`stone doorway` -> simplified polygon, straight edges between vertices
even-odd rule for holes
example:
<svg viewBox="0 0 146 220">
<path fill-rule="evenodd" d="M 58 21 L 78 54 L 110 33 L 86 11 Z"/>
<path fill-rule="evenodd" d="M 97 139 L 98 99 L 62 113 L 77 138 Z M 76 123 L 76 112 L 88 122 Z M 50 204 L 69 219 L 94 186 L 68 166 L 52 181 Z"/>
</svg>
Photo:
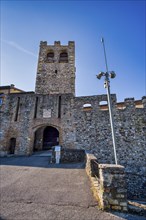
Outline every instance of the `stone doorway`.
<svg viewBox="0 0 146 220">
<path fill-rule="evenodd" d="M 51 126 L 47 126 L 44 130 L 43 135 L 43 150 L 51 149 L 53 145 L 54 146 L 59 144 L 59 133 L 57 129 Z"/>
<path fill-rule="evenodd" d="M 39 128 L 35 131 L 34 136 L 34 142 L 33 149 L 34 153 L 36 151 L 48 150 L 52 148 L 54 146 L 59 144 L 59 132 L 55 127 L 51 126 L 43 126 Z"/>
<path fill-rule="evenodd" d="M 10 141 L 9 150 L 9 154 L 14 154 L 15 152 L 16 142 L 16 138 L 11 138 Z"/>
</svg>

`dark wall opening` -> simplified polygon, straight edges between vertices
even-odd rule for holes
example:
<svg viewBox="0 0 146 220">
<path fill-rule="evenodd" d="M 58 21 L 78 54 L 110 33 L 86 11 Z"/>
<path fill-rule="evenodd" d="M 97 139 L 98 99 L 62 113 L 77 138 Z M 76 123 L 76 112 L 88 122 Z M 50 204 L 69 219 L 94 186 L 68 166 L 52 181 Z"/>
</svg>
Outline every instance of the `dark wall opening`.
<svg viewBox="0 0 146 220">
<path fill-rule="evenodd" d="M 9 150 L 9 154 L 14 154 L 15 152 L 16 142 L 16 138 L 11 138 L 10 141 Z"/>
<path fill-rule="evenodd" d="M 43 136 L 43 149 L 45 150 L 53 148 L 51 147 L 57 145 L 59 144 L 59 133 L 57 129 L 53 127 L 49 126 L 48 126 L 44 129 Z"/>
<path fill-rule="evenodd" d="M 60 57 L 59 62 L 62 63 L 67 63 L 68 61 L 68 56 L 67 52 L 62 52 L 60 55 Z"/>
</svg>

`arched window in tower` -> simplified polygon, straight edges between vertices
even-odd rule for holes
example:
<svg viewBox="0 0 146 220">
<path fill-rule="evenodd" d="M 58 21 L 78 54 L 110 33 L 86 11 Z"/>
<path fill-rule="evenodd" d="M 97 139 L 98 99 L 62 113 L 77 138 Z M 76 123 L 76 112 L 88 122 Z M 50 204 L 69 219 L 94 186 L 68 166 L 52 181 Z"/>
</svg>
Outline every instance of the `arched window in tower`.
<svg viewBox="0 0 146 220">
<path fill-rule="evenodd" d="M 60 57 L 59 62 L 62 63 L 67 63 L 68 61 L 68 56 L 67 52 L 62 52 L 61 54 L 60 52 Z"/>
<path fill-rule="evenodd" d="M 51 62 L 49 63 L 54 62 L 54 52 L 51 52 L 47 53 L 47 62 Z"/>
</svg>

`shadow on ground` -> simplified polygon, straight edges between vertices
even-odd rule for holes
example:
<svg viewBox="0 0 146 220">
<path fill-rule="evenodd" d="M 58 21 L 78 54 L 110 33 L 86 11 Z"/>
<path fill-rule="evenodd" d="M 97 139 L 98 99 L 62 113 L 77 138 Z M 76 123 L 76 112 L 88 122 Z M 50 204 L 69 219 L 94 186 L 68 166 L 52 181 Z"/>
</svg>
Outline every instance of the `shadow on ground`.
<svg viewBox="0 0 146 220">
<path fill-rule="evenodd" d="M 28 156 L 10 157 L 4 157 L 0 158 L 0 163 L 1 165 L 16 166 L 36 167 L 45 168 L 50 168 L 73 169 L 84 169 L 85 167 L 85 163 L 83 162 L 77 163 L 73 163 L 65 164 L 67 163 L 61 164 L 56 164 L 50 163 L 50 158 L 48 157 L 44 157 L 38 156 L 36 157 L 32 155 L 33 156 Z"/>
<path fill-rule="evenodd" d="M 118 212 L 114 211 L 116 212 L 109 212 L 115 216 L 122 218 L 120 219 L 123 220 L 145 220 L 146 218 L 144 216 L 128 213 L 130 212 L 126 213 Z"/>
<path fill-rule="evenodd" d="M 0 220 L 7 220 L 7 219 L 1 216 L 0 215 Z"/>
</svg>

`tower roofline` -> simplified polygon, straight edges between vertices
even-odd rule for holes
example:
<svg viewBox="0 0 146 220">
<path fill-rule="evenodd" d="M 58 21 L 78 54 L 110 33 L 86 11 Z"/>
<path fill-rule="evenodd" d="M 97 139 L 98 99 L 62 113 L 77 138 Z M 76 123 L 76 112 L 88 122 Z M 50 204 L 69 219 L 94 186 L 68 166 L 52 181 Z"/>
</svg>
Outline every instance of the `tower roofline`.
<svg viewBox="0 0 146 220">
<path fill-rule="evenodd" d="M 64 46 L 62 45 L 60 41 L 54 41 L 54 45 L 50 45 L 48 46 L 54 46 L 55 45 L 56 46 Z M 63 45 L 66 46 L 74 46 L 75 45 L 75 41 L 68 41 L 68 44 L 67 45 Z M 40 46 L 47 46 L 48 44 L 47 41 L 40 41 Z"/>
</svg>

